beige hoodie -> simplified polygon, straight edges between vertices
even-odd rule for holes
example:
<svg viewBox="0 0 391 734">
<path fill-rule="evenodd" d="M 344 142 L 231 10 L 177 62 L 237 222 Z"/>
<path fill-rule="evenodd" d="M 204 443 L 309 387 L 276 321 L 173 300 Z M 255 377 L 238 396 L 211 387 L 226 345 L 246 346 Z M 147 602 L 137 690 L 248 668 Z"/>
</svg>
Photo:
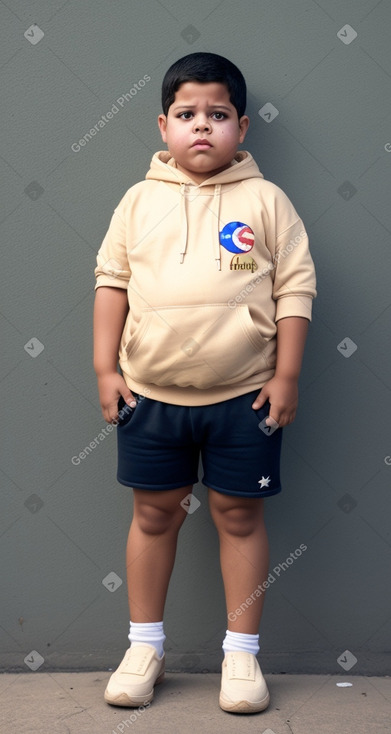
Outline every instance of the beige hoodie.
<svg viewBox="0 0 391 734">
<path fill-rule="evenodd" d="M 108 230 L 97 256 L 96 287 L 105 286 L 128 289 L 129 311 L 119 347 L 119 363 L 129 389 L 154 399 L 181 405 L 211 404 L 260 388 L 274 375 L 276 361 L 276 321 L 284 317 L 301 316 L 311 320 L 312 298 L 316 296 L 315 272 L 303 223 L 288 198 L 280 188 L 264 179 L 250 153 L 239 151 L 230 167 L 198 185 L 177 169 L 169 153 L 164 151 L 154 154 L 146 179 L 128 190 L 115 210 Z"/>
</svg>

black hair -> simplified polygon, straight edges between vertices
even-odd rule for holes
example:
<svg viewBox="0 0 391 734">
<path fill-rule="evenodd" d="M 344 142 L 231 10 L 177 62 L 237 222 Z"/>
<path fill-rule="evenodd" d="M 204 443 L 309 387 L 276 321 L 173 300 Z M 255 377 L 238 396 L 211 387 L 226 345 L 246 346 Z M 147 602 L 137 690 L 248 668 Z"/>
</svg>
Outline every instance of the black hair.
<svg viewBox="0 0 391 734">
<path fill-rule="evenodd" d="M 236 108 L 239 120 L 244 114 L 246 106 L 246 83 L 242 73 L 231 61 L 217 54 L 204 52 L 195 52 L 181 58 L 171 65 L 164 77 L 162 85 L 162 105 L 163 113 L 167 116 L 169 107 L 173 104 L 176 92 L 181 84 L 185 82 L 195 81 L 203 83 L 212 82 L 220 82 L 226 85 L 230 96 L 230 102 Z"/>
</svg>

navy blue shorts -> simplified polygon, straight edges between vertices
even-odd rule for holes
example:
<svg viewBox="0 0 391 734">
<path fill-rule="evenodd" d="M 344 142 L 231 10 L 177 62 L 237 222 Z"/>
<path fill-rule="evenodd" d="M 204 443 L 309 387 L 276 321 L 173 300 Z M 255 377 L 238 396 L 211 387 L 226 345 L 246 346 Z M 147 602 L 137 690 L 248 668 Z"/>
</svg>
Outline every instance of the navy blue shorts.
<svg viewBox="0 0 391 734">
<path fill-rule="evenodd" d="M 202 459 L 203 473 L 202 481 L 207 487 L 228 495 L 248 497 L 265 497 L 280 493 L 280 457 L 283 428 L 269 428 L 264 424 L 270 409 L 269 400 L 256 412 L 251 406 L 260 391 L 254 391 L 216 404 L 189 407 L 170 404 L 135 395 L 137 406 L 133 409 L 126 406 L 121 396 L 117 406 L 122 413 L 117 428 L 118 464 L 117 478 L 120 483 L 137 489 L 158 490 L 174 489 L 194 484 L 198 481 L 198 469 L 200 454 Z"/>
</svg>

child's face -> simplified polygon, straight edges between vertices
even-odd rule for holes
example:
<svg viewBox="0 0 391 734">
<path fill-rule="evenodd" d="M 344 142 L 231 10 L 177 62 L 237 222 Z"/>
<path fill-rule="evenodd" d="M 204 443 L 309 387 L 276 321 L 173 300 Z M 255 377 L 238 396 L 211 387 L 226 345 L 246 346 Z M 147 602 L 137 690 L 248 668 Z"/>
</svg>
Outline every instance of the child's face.
<svg viewBox="0 0 391 734">
<path fill-rule="evenodd" d="M 193 82 L 186 82 L 181 84 L 169 109 L 167 117 L 162 114 L 157 118 L 162 138 L 176 162 L 178 169 L 190 176 L 196 183 L 200 183 L 215 174 L 229 167 L 237 151 L 238 145 L 243 142 L 249 123 L 248 116 L 242 116 L 239 121 L 236 109 L 230 101 L 228 89 L 224 84 L 216 82 L 205 83 Z"/>
</svg>

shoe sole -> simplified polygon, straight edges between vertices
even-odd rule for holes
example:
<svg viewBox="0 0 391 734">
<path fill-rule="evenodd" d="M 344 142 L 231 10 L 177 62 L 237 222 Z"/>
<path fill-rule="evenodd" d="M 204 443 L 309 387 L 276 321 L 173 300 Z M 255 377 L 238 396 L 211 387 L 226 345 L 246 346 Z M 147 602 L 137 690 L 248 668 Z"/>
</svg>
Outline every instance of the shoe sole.
<svg viewBox="0 0 391 734">
<path fill-rule="evenodd" d="M 219 705 L 221 709 L 227 712 L 236 713 L 253 713 L 260 712 L 266 709 L 270 702 L 270 694 L 260 701 L 252 702 L 245 700 L 233 702 L 231 700 L 225 699 L 223 695 L 220 693 L 219 701 Z"/>
<path fill-rule="evenodd" d="M 126 707 L 137 707 L 151 702 L 154 697 L 154 687 L 150 692 L 146 694 L 137 696 L 130 696 L 123 692 L 116 695 L 109 694 L 106 689 L 104 696 L 104 700 L 111 705 Z M 165 676 L 164 672 L 159 675 L 154 684 L 157 685 L 163 681 Z"/>
</svg>

